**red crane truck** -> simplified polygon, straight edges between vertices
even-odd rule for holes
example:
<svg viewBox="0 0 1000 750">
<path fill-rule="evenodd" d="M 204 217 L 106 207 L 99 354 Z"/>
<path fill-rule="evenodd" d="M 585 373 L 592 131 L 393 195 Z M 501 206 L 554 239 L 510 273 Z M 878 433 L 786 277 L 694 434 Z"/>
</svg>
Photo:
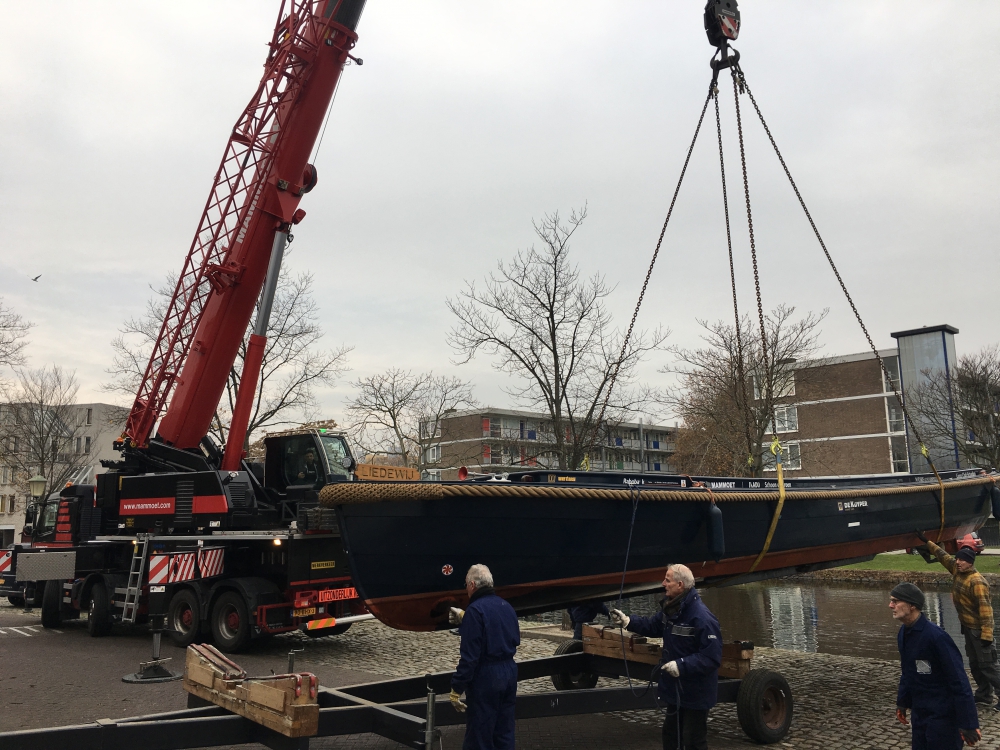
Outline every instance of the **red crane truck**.
<svg viewBox="0 0 1000 750">
<path fill-rule="evenodd" d="M 30 516 L 32 545 L 0 552 L 0 577 L 43 583 L 42 623 L 49 628 L 86 610 L 92 635 L 106 635 L 114 622 L 132 623 L 165 615 L 171 638 L 181 646 L 207 635 L 222 649 L 237 652 L 258 636 L 302 628 L 315 635 L 341 632 L 366 611 L 353 589 L 334 514 L 317 506 L 317 492 L 325 483 L 354 480 L 355 461 L 343 436 L 323 430 L 301 430 L 268 437 L 263 465 L 246 461 L 243 447 L 265 347 L 267 326 L 284 251 L 293 226 L 306 216 L 298 203 L 317 183 L 316 169 L 308 162 L 345 65 L 363 62 L 351 54 L 365 0 L 283 0 L 270 42 L 262 81 L 234 127 L 120 441 L 121 460 L 107 463 L 95 486 L 69 486 Z M 223 448 L 206 436 L 252 317 L 252 326 L 227 443 Z"/>
</svg>

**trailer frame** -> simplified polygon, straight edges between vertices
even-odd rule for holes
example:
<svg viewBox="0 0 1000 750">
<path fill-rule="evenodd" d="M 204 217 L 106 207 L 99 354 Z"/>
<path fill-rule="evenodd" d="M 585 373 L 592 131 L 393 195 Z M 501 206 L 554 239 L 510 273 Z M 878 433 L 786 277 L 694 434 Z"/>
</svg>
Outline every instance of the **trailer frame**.
<svg viewBox="0 0 1000 750">
<path fill-rule="evenodd" d="M 90 724 L 0 733 L 0 745 L 6 750 L 60 750 L 69 746 L 77 750 L 124 750 L 138 746 L 146 750 L 176 750 L 258 742 L 274 750 L 308 750 L 310 737 L 290 738 L 189 694 L 187 710 L 113 720 L 103 719 Z M 318 690 L 319 722 L 316 738 L 371 733 L 419 750 L 431 750 L 441 727 L 466 723 L 464 715 L 455 710 L 448 697 L 453 672 L 449 671 Z M 518 662 L 518 682 L 561 674 L 588 673 L 610 678 L 630 677 L 629 686 L 521 693 L 516 696 L 516 719 L 527 719 L 622 711 L 658 709 L 656 686 L 651 682 L 657 666 L 591 654 L 580 651 Z M 754 670 L 745 679 L 719 678 L 719 703 L 739 702 L 743 685 L 752 681 L 751 676 L 766 670 Z M 787 695 L 789 716 L 791 711 L 791 694 Z"/>
</svg>

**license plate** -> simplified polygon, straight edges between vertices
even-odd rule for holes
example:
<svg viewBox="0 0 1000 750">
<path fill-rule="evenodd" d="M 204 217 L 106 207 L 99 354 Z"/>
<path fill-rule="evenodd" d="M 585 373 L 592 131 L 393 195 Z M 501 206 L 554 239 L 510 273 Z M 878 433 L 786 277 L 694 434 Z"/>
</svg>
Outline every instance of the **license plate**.
<svg viewBox="0 0 1000 750">
<path fill-rule="evenodd" d="M 295 617 L 303 617 L 308 616 L 315 615 L 317 611 L 317 607 L 308 607 L 306 608 L 293 609 L 292 614 Z"/>
</svg>

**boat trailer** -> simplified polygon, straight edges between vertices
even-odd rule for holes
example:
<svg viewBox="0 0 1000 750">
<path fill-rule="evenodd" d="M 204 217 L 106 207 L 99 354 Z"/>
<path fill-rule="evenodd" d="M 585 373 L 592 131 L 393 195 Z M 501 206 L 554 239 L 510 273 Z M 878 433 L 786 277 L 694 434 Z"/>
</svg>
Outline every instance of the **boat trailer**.
<svg viewBox="0 0 1000 750">
<path fill-rule="evenodd" d="M 0 733 L 0 746 L 7 750 L 124 750 L 141 746 L 144 750 L 168 750 L 260 743 L 274 750 L 308 750 L 310 738 L 369 733 L 392 739 L 408 747 L 429 750 L 439 744 L 440 727 L 465 723 L 465 716 L 455 710 L 448 698 L 453 671 L 390 679 L 336 688 L 321 687 L 309 672 L 249 679 L 236 664 L 208 646 L 193 646 L 188 649 L 184 685 L 188 693 L 188 709 L 121 719 L 102 719 L 89 724 Z M 550 677 L 556 691 L 516 694 L 516 716 L 518 720 L 594 713 L 658 709 L 655 680 L 660 648 L 637 636 L 623 638 L 617 629 L 586 627 L 583 640 L 560 643 L 554 656 L 517 662 L 519 681 Z M 736 641 L 725 645 L 719 680 L 718 702 L 736 703 L 739 722 L 750 738 L 762 743 L 776 743 L 785 736 L 792 718 L 792 695 L 784 678 L 772 671 L 749 668 L 754 644 Z M 631 684 L 617 687 L 595 687 L 599 678 L 619 678 L 627 676 Z"/>
</svg>

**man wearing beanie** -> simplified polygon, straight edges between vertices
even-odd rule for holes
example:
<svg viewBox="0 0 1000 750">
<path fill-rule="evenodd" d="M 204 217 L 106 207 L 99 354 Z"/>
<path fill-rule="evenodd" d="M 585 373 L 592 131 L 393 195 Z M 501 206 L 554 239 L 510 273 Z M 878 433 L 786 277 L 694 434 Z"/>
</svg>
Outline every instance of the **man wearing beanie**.
<svg viewBox="0 0 1000 750">
<path fill-rule="evenodd" d="M 908 724 L 907 711 L 912 709 L 912 732 L 911 747 L 915 750 L 961 750 L 963 742 L 974 747 L 981 738 L 975 703 L 960 653 L 949 635 L 923 616 L 924 596 L 920 589 L 912 583 L 905 582 L 896 586 L 890 593 L 889 605 L 893 616 L 901 625 L 898 635 L 898 646 L 901 657 L 901 675 L 897 697 L 896 719 L 903 724 Z"/>
<path fill-rule="evenodd" d="M 989 586 L 985 579 L 975 568 L 976 553 L 970 548 L 961 548 L 954 557 L 948 554 L 938 545 L 926 540 L 923 534 L 919 534 L 929 550 L 953 574 L 952 596 L 960 621 L 971 672 L 976 683 L 975 699 L 977 703 L 991 704 L 994 691 L 1000 696 L 1000 667 L 993 635 L 994 620 Z M 1000 711 L 1000 701 L 994 707 Z"/>
</svg>

